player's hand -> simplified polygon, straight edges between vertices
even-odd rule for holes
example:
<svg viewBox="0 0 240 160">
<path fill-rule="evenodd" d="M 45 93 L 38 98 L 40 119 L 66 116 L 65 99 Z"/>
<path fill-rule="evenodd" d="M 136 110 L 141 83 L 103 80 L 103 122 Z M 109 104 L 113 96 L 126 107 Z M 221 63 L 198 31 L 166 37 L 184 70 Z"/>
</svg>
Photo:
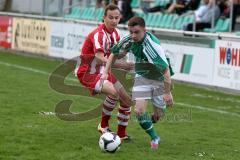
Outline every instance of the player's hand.
<svg viewBox="0 0 240 160">
<path fill-rule="evenodd" d="M 173 98 L 171 92 L 167 93 L 166 92 L 163 96 L 163 98 L 168 108 L 169 107 L 173 107 Z"/>
<path fill-rule="evenodd" d="M 102 80 L 107 80 L 108 76 L 108 74 L 107 73 L 103 73 L 100 78 Z"/>
</svg>

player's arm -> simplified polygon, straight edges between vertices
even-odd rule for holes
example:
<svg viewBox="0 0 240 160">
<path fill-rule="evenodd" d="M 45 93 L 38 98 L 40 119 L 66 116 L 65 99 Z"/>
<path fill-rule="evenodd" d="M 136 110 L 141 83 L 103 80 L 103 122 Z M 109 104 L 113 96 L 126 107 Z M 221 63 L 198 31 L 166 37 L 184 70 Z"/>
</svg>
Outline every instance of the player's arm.
<svg viewBox="0 0 240 160">
<path fill-rule="evenodd" d="M 97 61 L 97 63 L 103 65 L 101 64 L 106 64 L 108 59 L 106 59 L 108 58 L 104 56 L 104 53 L 99 51 L 99 53 L 98 51 L 95 55 L 95 57 Z"/>
<path fill-rule="evenodd" d="M 112 66 L 116 68 L 126 69 L 127 70 L 132 68 L 132 65 L 131 64 L 124 61 L 120 61 L 116 63 L 115 63 L 117 58 L 119 57 L 113 54 L 109 54 L 111 55 L 109 56 L 107 61 L 106 64 L 104 72 L 104 74 L 108 74 Z"/>
<path fill-rule="evenodd" d="M 173 98 L 171 92 L 171 77 L 169 68 L 167 68 L 164 73 L 164 97 L 163 95 L 164 101 L 165 101 L 167 106 L 172 107 L 173 105 Z"/>
<path fill-rule="evenodd" d="M 131 41 L 131 36 L 129 35 L 127 36 L 125 36 L 118 44 L 114 45 L 111 49 L 112 54 L 114 54 L 116 58 L 114 60 L 115 63 L 113 63 L 113 67 L 118 68 L 120 68 L 126 70 L 132 70 L 134 67 L 134 63 L 130 62 L 127 62 L 122 58 L 125 57 L 130 49 L 132 44 Z"/>
<path fill-rule="evenodd" d="M 124 58 L 127 54 L 127 51 L 123 51 L 122 49 L 121 53 L 114 57 L 117 57 L 115 58 L 113 64 L 111 65 L 115 68 L 118 68 L 126 70 L 133 70 L 135 65 L 134 64 L 133 62 L 126 62 L 126 59 Z"/>
<path fill-rule="evenodd" d="M 164 73 L 164 93 L 168 94 L 169 93 L 171 92 L 171 83 L 170 70 L 167 68 Z"/>
<path fill-rule="evenodd" d="M 173 104 L 173 98 L 171 92 L 171 71 L 172 73 L 171 69 L 170 64 L 169 62 L 171 62 L 167 60 L 166 54 L 162 47 L 160 46 L 155 50 L 159 51 L 156 53 L 159 53 L 159 56 L 162 57 L 164 63 L 159 64 L 158 66 L 161 71 L 162 71 L 164 78 L 164 97 L 163 95 L 164 100 L 166 103 L 166 105 L 171 107 Z"/>
<path fill-rule="evenodd" d="M 102 79 L 106 80 L 109 72 L 112 65 L 116 59 L 116 56 L 114 54 L 110 54 L 110 55 L 107 60 L 105 68 L 102 74 L 101 79 Z"/>
</svg>

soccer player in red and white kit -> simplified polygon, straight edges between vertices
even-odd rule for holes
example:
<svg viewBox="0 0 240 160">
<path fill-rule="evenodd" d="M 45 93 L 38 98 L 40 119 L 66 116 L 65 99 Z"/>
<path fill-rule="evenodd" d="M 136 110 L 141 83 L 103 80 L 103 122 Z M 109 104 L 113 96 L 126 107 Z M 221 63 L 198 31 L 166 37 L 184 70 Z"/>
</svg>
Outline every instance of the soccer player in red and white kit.
<svg viewBox="0 0 240 160">
<path fill-rule="evenodd" d="M 78 69 L 77 74 L 78 78 L 82 85 L 90 89 L 92 95 L 100 93 L 106 94 L 106 98 L 103 104 L 101 122 L 98 126 L 98 131 L 102 133 L 108 132 L 112 131 L 109 128 L 109 120 L 111 117 L 112 112 L 116 105 L 119 99 L 120 104 L 118 112 L 118 129 L 117 133 L 122 140 L 130 139 L 126 132 L 126 128 L 130 117 L 131 107 L 131 99 L 122 85 L 115 77 L 113 74 L 109 73 L 108 75 L 108 79 L 105 80 L 101 79 L 101 75 L 104 70 L 108 57 L 110 54 L 110 48 L 120 40 L 119 32 L 116 28 L 120 20 L 120 13 L 119 9 L 116 5 L 110 4 L 105 9 L 103 18 L 104 22 L 91 32 L 87 37 L 83 45 L 81 55 L 80 54 L 81 63 Z M 132 68 L 131 65 L 123 63 L 115 66 L 126 70 L 130 70 Z"/>
</svg>

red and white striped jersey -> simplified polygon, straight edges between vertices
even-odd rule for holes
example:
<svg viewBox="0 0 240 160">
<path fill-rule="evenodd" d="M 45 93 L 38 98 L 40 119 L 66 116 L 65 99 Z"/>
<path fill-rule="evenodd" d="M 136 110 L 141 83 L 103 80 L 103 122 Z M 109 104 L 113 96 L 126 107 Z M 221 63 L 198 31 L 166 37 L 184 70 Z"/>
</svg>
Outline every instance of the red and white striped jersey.
<svg viewBox="0 0 240 160">
<path fill-rule="evenodd" d="M 97 74 L 101 73 L 104 67 L 104 66 L 97 64 L 96 57 L 95 59 L 95 55 L 97 52 L 101 52 L 105 54 L 103 55 L 108 57 L 110 54 L 111 53 L 110 48 L 120 40 L 120 35 L 118 30 L 116 29 L 115 28 L 113 32 L 109 32 L 104 24 L 101 24 L 101 25 L 91 32 L 87 37 L 83 45 L 80 57 L 81 58 L 81 62 L 80 67 L 78 70 L 78 74 L 81 73 Z"/>
</svg>

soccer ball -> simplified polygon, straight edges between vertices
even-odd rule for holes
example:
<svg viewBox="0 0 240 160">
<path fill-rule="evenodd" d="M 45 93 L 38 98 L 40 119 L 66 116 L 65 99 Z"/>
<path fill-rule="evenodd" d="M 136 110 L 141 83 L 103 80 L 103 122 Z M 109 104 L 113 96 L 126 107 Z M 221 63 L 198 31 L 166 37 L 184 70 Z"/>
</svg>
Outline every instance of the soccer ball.
<svg viewBox="0 0 240 160">
<path fill-rule="evenodd" d="M 117 151 L 118 150 L 119 150 L 121 143 L 120 137 L 117 134 L 113 133 L 107 132 L 103 134 L 102 134 L 99 140 L 99 145 L 101 150 L 106 152 L 113 153 Z"/>
</svg>

